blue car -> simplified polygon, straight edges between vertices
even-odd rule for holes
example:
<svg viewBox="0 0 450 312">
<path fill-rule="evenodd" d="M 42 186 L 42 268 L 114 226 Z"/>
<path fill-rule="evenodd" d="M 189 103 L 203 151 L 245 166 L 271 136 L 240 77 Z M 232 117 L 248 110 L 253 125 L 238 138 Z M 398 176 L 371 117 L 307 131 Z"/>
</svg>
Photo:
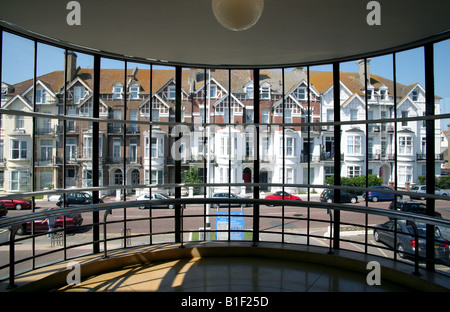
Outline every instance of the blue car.
<svg viewBox="0 0 450 312">
<path fill-rule="evenodd" d="M 380 200 L 394 200 L 396 195 L 396 194 L 384 192 L 387 190 L 388 191 L 392 191 L 392 189 L 386 186 L 372 186 L 374 187 L 369 187 L 367 198 L 366 197 L 366 193 L 363 194 L 363 198 L 366 199 L 376 202 Z M 398 197 L 396 198 L 401 199 L 402 197 L 401 195 L 397 195 Z"/>
</svg>

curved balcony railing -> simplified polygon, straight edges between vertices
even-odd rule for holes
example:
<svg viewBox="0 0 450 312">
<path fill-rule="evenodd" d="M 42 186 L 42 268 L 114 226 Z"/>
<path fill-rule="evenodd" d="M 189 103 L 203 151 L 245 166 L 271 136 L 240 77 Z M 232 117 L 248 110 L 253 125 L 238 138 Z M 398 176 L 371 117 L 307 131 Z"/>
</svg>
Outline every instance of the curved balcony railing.
<svg viewBox="0 0 450 312">
<path fill-rule="evenodd" d="M 179 198 L 163 200 L 135 200 L 58 208 L 9 217 L 0 219 L 0 229 L 9 229 L 9 239 L 1 244 L 3 259 L 0 268 L 3 279 L 9 279 L 9 286 L 13 289 L 15 277 L 18 272 L 28 271 L 46 265 L 50 262 L 62 261 L 80 256 L 70 254 L 71 250 L 82 248 L 85 253 L 97 254 L 101 257 L 108 257 L 108 250 L 131 247 L 131 240 L 139 241 L 139 245 L 154 245 L 162 243 L 172 243 L 182 245 L 188 241 L 224 240 L 229 241 L 237 240 L 233 233 L 241 233 L 240 239 L 252 242 L 254 246 L 267 241 L 285 244 L 318 245 L 329 249 L 330 254 L 339 249 L 351 250 L 367 254 L 374 254 L 411 264 L 414 268 L 414 273 L 418 274 L 424 262 L 434 262 L 440 267 L 435 270 L 447 276 L 449 271 L 448 246 L 442 248 L 447 249 L 447 259 L 435 259 L 434 246 L 438 246 L 438 241 L 432 240 L 433 249 L 425 254 L 419 253 L 420 245 L 435 235 L 424 235 L 417 231 L 417 224 L 426 224 L 434 232 L 436 228 L 450 229 L 450 220 L 386 209 L 370 207 L 367 205 L 343 204 L 309 201 L 290 201 L 261 199 L 205 198 Z M 371 241 L 368 236 L 371 231 L 379 229 L 373 224 L 369 224 L 368 219 L 375 216 L 384 217 L 391 220 L 405 220 L 414 231 L 406 233 L 396 227 L 384 230 L 398 241 L 406 235 L 416 247 L 414 252 L 402 250 Z M 89 216 L 91 212 L 93 217 L 92 222 L 73 228 L 68 221 L 68 217 L 63 218 L 57 229 L 41 232 L 32 227 L 30 235 L 18 235 L 24 224 L 53 217 L 80 215 Z M 252 225 L 237 229 L 230 227 L 231 218 L 240 217 L 245 219 L 244 224 Z M 364 215 L 363 222 L 350 222 L 341 220 L 341 213 L 349 216 Z M 360 229 L 358 239 L 343 235 L 344 227 Z M 317 234 L 311 225 L 315 223 L 328 227 L 328 234 Z M 140 221 L 148 230 L 132 233 L 130 229 Z M 210 218 L 225 219 L 225 228 L 210 222 Z M 294 231 L 288 226 L 295 223 L 304 225 Z M 155 206 L 167 206 L 175 209 L 156 209 Z M 442 198 L 441 196 L 424 194 L 429 198 Z M 242 215 L 233 215 L 235 210 L 244 211 Z M 144 210 L 138 208 L 148 208 L 150 202 L 153 208 Z M 378 255 L 373 250 L 382 250 Z M 206 183 L 194 186 L 208 186 Z M 88 229 L 89 234 L 80 229 Z M 403 194 L 408 192 L 391 191 Z M 63 256 L 54 256 L 62 252 Z M 346 187 L 330 187 L 338 189 Z M 46 260 L 38 261 L 41 257 Z M 267 225 L 261 226 L 264 221 Z M 32 265 L 26 266 L 29 261 Z"/>
</svg>

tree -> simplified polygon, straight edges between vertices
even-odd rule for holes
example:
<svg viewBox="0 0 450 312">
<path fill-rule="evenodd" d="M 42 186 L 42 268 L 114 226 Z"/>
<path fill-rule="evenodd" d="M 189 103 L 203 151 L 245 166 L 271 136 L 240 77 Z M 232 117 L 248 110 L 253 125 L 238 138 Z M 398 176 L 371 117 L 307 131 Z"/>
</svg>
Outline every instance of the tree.
<svg viewBox="0 0 450 312">
<path fill-rule="evenodd" d="M 198 173 L 198 168 L 194 166 L 190 166 L 188 170 L 184 171 L 184 176 L 183 183 L 201 183 L 203 182 Z M 200 194 L 199 193 L 200 187 L 194 187 L 194 195 Z"/>
</svg>

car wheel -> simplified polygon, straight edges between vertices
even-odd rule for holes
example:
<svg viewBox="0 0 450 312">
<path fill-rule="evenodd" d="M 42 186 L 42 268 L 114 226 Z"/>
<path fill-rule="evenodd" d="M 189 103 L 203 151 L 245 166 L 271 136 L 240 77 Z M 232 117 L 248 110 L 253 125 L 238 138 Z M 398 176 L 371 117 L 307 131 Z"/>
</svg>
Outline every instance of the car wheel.
<svg viewBox="0 0 450 312">
<path fill-rule="evenodd" d="M 398 255 L 403 259 L 405 258 L 405 250 L 402 244 L 398 244 L 397 251 L 398 251 Z"/>
<path fill-rule="evenodd" d="M 170 209 L 174 209 L 174 205 L 170 204 L 172 205 L 168 205 L 169 210 Z"/>
<path fill-rule="evenodd" d="M 25 235 L 26 233 L 25 227 L 26 227 L 25 225 L 21 225 L 18 229 L 16 233 L 19 235 Z"/>
<path fill-rule="evenodd" d="M 16 204 L 15 208 L 16 210 L 20 210 L 24 207 L 20 204 Z"/>
<path fill-rule="evenodd" d="M 354 203 L 353 204 L 357 202 L 357 198 L 356 197 L 352 197 L 350 201 L 352 202 L 350 203 Z"/>
<path fill-rule="evenodd" d="M 375 202 L 376 202 L 378 201 L 378 197 L 374 196 L 373 198 L 372 196 L 372 201 Z"/>
<path fill-rule="evenodd" d="M 326 201 L 328 203 L 333 203 L 333 199 L 331 198 L 327 198 Z"/>
<path fill-rule="evenodd" d="M 380 242 L 379 235 L 378 231 L 375 230 L 373 233 L 374 237 L 374 239 L 376 242 Z"/>
</svg>

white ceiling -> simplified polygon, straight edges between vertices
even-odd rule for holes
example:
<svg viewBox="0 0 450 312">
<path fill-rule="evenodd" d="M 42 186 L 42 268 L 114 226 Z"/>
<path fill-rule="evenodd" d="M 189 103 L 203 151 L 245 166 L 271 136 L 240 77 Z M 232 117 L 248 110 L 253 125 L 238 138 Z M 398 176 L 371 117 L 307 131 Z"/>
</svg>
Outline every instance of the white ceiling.
<svg viewBox="0 0 450 312">
<path fill-rule="evenodd" d="M 0 5 L 0 19 L 19 26 L 24 29 L 48 37 L 82 46 L 123 55 L 197 65 L 271 66 L 304 63 L 314 63 L 385 50 L 428 38 L 450 30 L 450 0 L 378 0 L 381 6 L 381 26 L 369 26 L 365 20 L 370 11 L 366 7 L 369 0 L 266 0 L 263 15 L 254 27 L 242 32 L 235 32 L 225 29 L 216 21 L 212 12 L 211 0 L 78 0 L 81 6 L 81 26 L 69 26 L 66 21 L 68 0 L 1 0 Z"/>
</svg>

